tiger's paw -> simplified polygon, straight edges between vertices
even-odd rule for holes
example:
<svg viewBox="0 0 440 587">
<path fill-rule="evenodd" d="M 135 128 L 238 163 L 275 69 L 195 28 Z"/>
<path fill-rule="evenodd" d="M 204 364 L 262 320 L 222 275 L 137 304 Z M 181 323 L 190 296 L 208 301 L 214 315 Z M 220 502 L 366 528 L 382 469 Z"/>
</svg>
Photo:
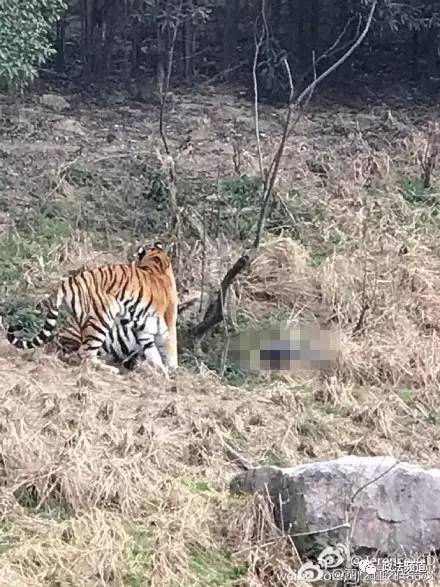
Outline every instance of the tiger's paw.
<svg viewBox="0 0 440 587">
<path fill-rule="evenodd" d="M 107 364 L 98 359 L 94 360 L 92 360 L 92 363 L 95 369 L 99 370 L 116 375 L 121 375 L 120 370 L 116 367 Z"/>
<path fill-rule="evenodd" d="M 113 374 L 114 375 L 121 375 L 120 370 L 116 367 L 107 364 L 96 356 L 91 356 L 86 353 L 79 352 L 80 358 L 81 356 L 82 361 L 85 366 L 89 366 L 96 370 Z"/>
</svg>

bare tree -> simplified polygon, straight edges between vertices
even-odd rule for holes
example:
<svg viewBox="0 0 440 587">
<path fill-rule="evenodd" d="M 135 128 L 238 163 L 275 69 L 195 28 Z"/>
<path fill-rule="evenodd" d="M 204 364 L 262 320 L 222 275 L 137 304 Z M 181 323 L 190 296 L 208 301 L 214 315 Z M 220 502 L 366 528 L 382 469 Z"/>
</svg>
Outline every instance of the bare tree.
<svg viewBox="0 0 440 587">
<path fill-rule="evenodd" d="M 355 42 L 348 48 L 340 58 L 319 75 L 316 75 L 316 60 L 313 55 L 314 73 L 313 81 L 295 97 L 295 91 L 293 79 L 287 58 L 283 61 L 289 81 L 290 90 L 287 111 L 279 145 L 274 154 L 267 171 L 265 170 L 262 155 L 258 121 L 258 85 L 256 77 L 256 65 L 260 49 L 267 33 L 266 0 L 261 0 L 261 11 L 258 19 L 262 22 L 262 31 L 256 35 L 255 53 L 253 70 L 255 98 L 255 124 L 258 155 L 263 184 L 262 202 L 253 247 L 254 251 L 258 249 L 264 229 L 266 217 L 273 191 L 277 178 L 282 158 L 288 137 L 292 133 L 299 121 L 318 84 L 339 68 L 353 53 L 360 45 L 365 38 L 371 26 L 378 0 L 373 0 L 365 25 Z M 196 338 L 204 335 L 225 318 L 224 308 L 228 289 L 238 275 L 248 266 L 250 259 L 249 253 L 244 253 L 240 257 L 228 271 L 222 280 L 220 288 L 215 298 L 209 305 L 201 322 L 192 328 L 191 332 Z"/>
<path fill-rule="evenodd" d="M 162 26 L 158 25 L 158 39 L 160 38 L 163 47 L 164 32 L 167 32 L 168 44 L 165 54 L 165 63 L 163 63 L 163 56 L 159 58 L 158 69 L 158 87 L 160 98 L 159 131 L 166 155 L 166 160 L 163 165 L 167 169 L 168 179 L 169 202 L 171 214 L 171 230 L 174 232 L 175 240 L 174 252 L 176 261 L 176 279 L 178 279 L 180 271 L 180 258 L 181 224 L 178 205 L 177 190 L 176 159 L 170 148 L 167 138 L 164 123 L 164 117 L 166 104 L 169 93 L 174 56 L 179 29 L 182 23 L 183 17 L 183 0 L 179 0 L 178 5 L 173 7 L 167 1 L 167 9 L 173 8 L 176 9 L 165 13 L 165 20 Z"/>
</svg>

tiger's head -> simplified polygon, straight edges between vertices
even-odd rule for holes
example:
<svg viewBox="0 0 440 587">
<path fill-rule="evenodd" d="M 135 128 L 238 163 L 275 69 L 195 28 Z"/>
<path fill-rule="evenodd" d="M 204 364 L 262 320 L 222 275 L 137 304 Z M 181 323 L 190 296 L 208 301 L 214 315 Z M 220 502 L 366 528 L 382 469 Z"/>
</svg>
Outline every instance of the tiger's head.
<svg viewBox="0 0 440 587">
<path fill-rule="evenodd" d="M 160 272 L 166 272 L 171 266 L 170 259 L 165 251 L 161 242 L 157 241 L 152 247 L 148 248 L 144 246 L 140 246 L 137 251 L 137 264 L 141 267 L 150 268 L 154 270 L 158 270 Z"/>
<path fill-rule="evenodd" d="M 159 251 L 163 251 L 163 246 L 161 242 L 157 241 L 158 242 L 155 242 L 153 246 L 149 249 L 145 246 L 141 245 L 137 250 L 136 256 L 136 260 L 137 262 L 141 262 L 148 253 L 150 253 L 155 250 Z"/>
</svg>

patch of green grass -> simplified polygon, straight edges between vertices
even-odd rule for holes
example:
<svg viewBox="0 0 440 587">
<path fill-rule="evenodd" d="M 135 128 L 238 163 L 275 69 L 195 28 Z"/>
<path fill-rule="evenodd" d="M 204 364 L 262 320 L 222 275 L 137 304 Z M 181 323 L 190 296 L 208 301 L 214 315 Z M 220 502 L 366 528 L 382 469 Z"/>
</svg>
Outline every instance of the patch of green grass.
<svg viewBox="0 0 440 587">
<path fill-rule="evenodd" d="M 0 288 L 1 294 L 0 311 L 1 315 L 12 315 L 23 327 L 26 334 L 31 334 L 33 325 L 37 322 L 40 311 L 36 309 L 32 299 L 33 295 L 29 288 L 25 278 L 26 273 L 31 269 L 48 263 L 55 247 L 65 241 L 72 234 L 72 230 L 67 221 L 59 217 L 38 215 L 32 222 L 17 233 L 0 240 Z"/>
<path fill-rule="evenodd" d="M 253 391 L 270 380 L 270 373 L 250 371 L 247 371 L 232 363 L 228 363 L 225 368 L 223 375 L 225 382 L 229 385 L 242 388 L 248 391 Z"/>
<path fill-rule="evenodd" d="M 260 203 L 261 199 L 261 190 L 262 186 L 260 178 L 252 176 L 243 175 L 243 176 L 222 179 L 219 183 L 219 188 L 220 200 L 225 204 L 219 210 L 219 217 L 217 221 L 221 223 L 222 229 L 239 239 L 244 240 L 248 239 L 250 235 L 257 223 Z"/>
<path fill-rule="evenodd" d="M 241 207 L 252 205 L 254 205 L 259 196 L 262 185 L 261 177 L 253 176 L 243 175 L 236 177 L 228 178 L 221 180 L 219 185 L 220 191 L 223 195 L 229 198 L 237 205 Z"/>
<path fill-rule="evenodd" d="M 70 517 L 68 510 L 60 503 L 51 503 L 53 504 L 48 504 L 43 507 L 40 507 L 37 511 L 40 517 L 46 519 L 54 521 L 61 522 L 69 519 Z"/>
<path fill-rule="evenodd" d="M 191 485 L 191 489 L 196 493 L 200 493 L 209 492 L 210 490 L 209 484 L 205 481 L 196 481 Z"/>
<path fill-rule="evenodd" d="M 32 484 L 29 485 L 22 487 L 15 491 L 14 495 L 17 501 L 22 507 L 26 508 L 35 515 L 36 515 L 44 519 L 61 522 L 70 518 L 68 507 L 59 498 L 59 493 L 47 496 L 47 499 L 42 500 L 42 492 Z"/>
<path fill-rule="evenodd" d="M 44 261 L 55 244 L 61 242 L 70 236 L 72 232 L 71 228 L 64 219 L 44 216 L 39 216 L 33 223 L 16 234 L 0 240 L 0 279 L 3 283 L 21 279 L 24 270 L 40 259 Z"/>
<path fill-rule="evenodd" d="M 333 255 L 335 251 L 342 245 L 342 235 L 333 228 L 328 236 L 327 240 L 324 242 L 312 242 L 308 244 L 308 249 L 310 253 L 311 263 L 312 267 L 316 268 L 320 267 L 325 260 Z"/>
<path fill-rule="evenodd" d="M 224 378 L 228 384 L 236 387 L 240 387 L 246 384 L 248 379 L 249 375 L 246 371 L 235 365 L 228 364 L 225 368 L 224 373 Z"/>
<path fill-rule="evenodd" d="M 261 178 L 257 176 L 243 175 L 221 179 L 218 183 L 217 189 L 218 193 L 218 201 L 213 203 L 213 213 L 211 217 L 212 226 L 208 226 L 208 230 L 215 230 L 219 224 L 222 228 L 222 232 L 243 241 L 247 241 L 254 238 L 262 203 L 263 187 Z M 291 220 L 274 190 L 268 208 L 266 218 L 266 229 L 271 232 L 278 232 L 283 228 L 291 225 Z"/>
<path fill-rule="evenodd" d="M 83 162 L 77 161 L 68 168 L 65 178 L 71 185 L 79 187 L 92 187 L 96 184 L 97 178 L 96 172 L 93 170 L 87 167 Z"/>
<path fill-rule="evenodd" d="M 210 487 L 208 482 L 203 480 L 197 480 L 191 479 L 187 481 L 183 480 L 182 479 L 183 484 L 189 488 L 189 489 L 192 493 L 201 494 L 207 493 L 211 492 L 211 487 Z"/>
<path fill-rule="evenodd" d="M 265 454 L 259 461 L 261 465 L 266 465 L 280 467 L 285 467 L 290 464 L 280 455 L 269 449 Z"/>
<path fill-rule="evenodd" d="M 76 219 L 79 229 L 91 231 L 98 237 L 99 233 L 107 246 L 116 240 L 115 235 L 128 239 L 141 239 L 150 234 L 161 235 L 167 224 L 170 212 L 169 207 L 170 203 L 169 184 L 167 175 L 157 168 L 157 163 L 148 162 L 139 156 L 124 160 L 123 171 L 113 158 L 90 162 L 78 161 L 69 168 L 64 179 L 70 186 L 74 197 L 70 200 L 77 206 Z"/>
<path fill-rule="evenodd" d="M 231 444 L 234 448 L 242 450 L 247 453 L 248 447 L 248 439 L 244 432 L 240 431 L 236 429 L 231 429 L 225 436 L 225 440 Z"/>
<path fill-rule="evenodd" d="M 439 426 L 440 424 L 440 413 L 438 412 L 432 412 L 428 415 L 427 419 L 429 423 L 435 426 Z"/>
<path fill-rule="evenodd" d="M 409 389 L 403 389 L 399 391 L 399 396 L 406 405 L 410 406 L 414 405 L 415 398 L 414 397 L 413 391 Z"/>
<path fill-rule="evenodd" d="M 232 587 L 237 580 L 245 575 L 246 571 L 246 567 L 242 564 L 238 564 L 233 561 L 228 553 L 220 551 L 206 551 L 208 552 L 194 553 L 191 562 L 191 569 L 199 579 L 198 585 L 202 585 L 208 587 Z"/>
<path fill-rule="evenodd" d="M 150 538 L 146 530 L 140 527 L 130 530 L 131 539 L 126 551 L 126 557 L 130 567 L 130 573 L 124 579 L 124 584 L 128 587 L 143 587 L 149 584 L 149 576 L 151 569 L 151 563 L 153 552 L 153 546 Z"/>
<path fill-rule="evenodd" d="M 348 415 L 348 412 L 346 407 L 338 405 L 331 404 L 329 403 L 324 403 L 326 404 L 322 404 L 322 408 L 325 413 L 329 415 L 333 415 L 343 417 Z"/>
<path fill-rule="evenodd" d="M 409 204 L 418 206 L 422 205 L 434 208 L 433 209 L 433 213 L 438 213 L 438 207 L 440 203 L 437 196 L 433 192 L 432 188 L 425 188 L 422 178 L 411 176 L 405 173 L 399 173 L 399 187 L 404 198 Z"/>
</svg>

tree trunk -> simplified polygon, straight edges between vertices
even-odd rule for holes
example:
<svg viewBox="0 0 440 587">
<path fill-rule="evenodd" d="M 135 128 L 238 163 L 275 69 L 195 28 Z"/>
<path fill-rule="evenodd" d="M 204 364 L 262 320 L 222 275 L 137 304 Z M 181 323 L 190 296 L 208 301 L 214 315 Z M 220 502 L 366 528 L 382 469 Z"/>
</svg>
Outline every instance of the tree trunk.
<svg viewBox="0 0 440 587">
<path fill-rule="evenodd" d="M 282 11 L 282 4 L 283 4 L 282 0 L 272 0 L 271 7 L 272 12 L 271 15 L 271 21 L 273 25 L 273 29 L 275 36 L 279 39 L 281 36 L 283 31 Z"/>
<path fill-rule="evenodd" d="M 320 0 L 312 0 L 310 5 L 311 9 L 310 24 L 310 41 L 309 45 L 311 50 L 318 51 L 319 41 L 319 32 L 320 10 Z"/>
<path fill-rule="evenodd" d="M 103 46 L 103 59 L 102 68 L 100 72 L 101 78 L 104 80 L 108 78 L 113 64 L 113 58 L 115 35 L 117 28 L 119 18 L 123 16 L 120 9 L 120 0 L 107 0 L 106 8 L 104 9 L 102 14 L 103 22 L 104 39 Z"/>
<path fill-rule="evenodd" d="M 413 76 L 417 79 L 419 75 L 419 32 L 414 28 L 412 36 L 412 60 Z"/>
<path fill-rule="evenodd" d="M 224 31 L 223 54 L 223 67 L 225 70 L 232 66 L 236 60 L 238 35 L 239 31 L 238 27 L 240 12 L 240 5 L 239 0 L 227 0 L 225 8 Z"/>
<path fill-rule="evenodd" d="M 157 82 L 160 94 L 164 91 L 165 85 L 167 56 L 166 39 L 159 20 L 156 17 L 156 31 L 157 53 L 157 65 L 156 69 L 157 73 Z M 160 9 L 160 0 L 156 0 L 156 13 L 158 16 Z"/>
<path fill-rule="evenodd" d="M 65 19 L 61 18 L 57 23 L 56 40 L 56 71 L 59 73 L 63 72 L 65 68 Z"/>
<path fill-rule="evenodd" d="M 83 71 L 84 75 L 87 80 L 90 80 L 92 69 L 94 43 L 93 39 L 94 23 L 94 16 L 95 12 L 94 7 L 94 0 L 82 0 L 82 49 Z"/>
<path fill-rule="evenodd" d="M 192 17 L 194 9 L 193 0 L 187 0 L 186 7 L 186 14 L 182 29 L 183 43 L 184 73 L 184 78 L 187 83 L 192 83 L 194 74 L 193 52 L 194 46 L 194 29 Z"/>
<path fill-rule="evenodd" d="M 141 21 L 143 13 L 142 0 L 135 0 L 132 6 L 131 15 L 134 17 L 135 21 L 130 30 L 131 38 L 131 72 L 132 76 L 136 77 L 138 73 L 142 56 L 141 47 L 141 34 L 142 28 Z"/>
</svg>

